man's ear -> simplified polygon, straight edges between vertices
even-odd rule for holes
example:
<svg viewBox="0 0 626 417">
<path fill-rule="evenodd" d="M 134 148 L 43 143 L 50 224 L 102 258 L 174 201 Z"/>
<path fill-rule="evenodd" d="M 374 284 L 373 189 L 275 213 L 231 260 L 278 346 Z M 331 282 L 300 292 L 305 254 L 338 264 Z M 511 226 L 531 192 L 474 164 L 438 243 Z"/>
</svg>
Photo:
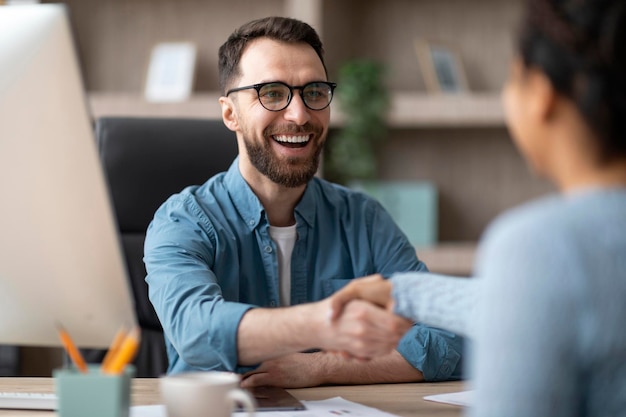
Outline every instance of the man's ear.
<svg viewBox="0 0 626 417">
<path fill-rule="evenodd" d="M 223 121 L 227 128 L 233 131 L 239 130 L 238 119 L 233 101 L 229 98 L 223 96 L 219 98 L 219 102 L 221 109 Z"/>
</svg>

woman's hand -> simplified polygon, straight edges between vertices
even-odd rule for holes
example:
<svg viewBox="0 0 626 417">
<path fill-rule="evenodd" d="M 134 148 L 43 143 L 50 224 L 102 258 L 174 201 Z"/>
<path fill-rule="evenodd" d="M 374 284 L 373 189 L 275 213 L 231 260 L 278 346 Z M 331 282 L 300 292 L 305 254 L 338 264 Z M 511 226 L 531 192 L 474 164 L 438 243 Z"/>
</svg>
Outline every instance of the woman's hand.
<svg viewBox="0 0 626 417">
<path fill-rule="evenodd" d="M 330 316 L 331 320 L 336 320 L 341 314 L 346 304 L 353 300 L 358 299 L 366 301 L 388 310 L 392 312 L 393 306 L 393 300 L 391 294 L 392 284 L 389 280 L 385 280 L 380 274 L 374 274 L 367 277 L 354 280 L 330 297 L 331 311 Z"/>
</svg>

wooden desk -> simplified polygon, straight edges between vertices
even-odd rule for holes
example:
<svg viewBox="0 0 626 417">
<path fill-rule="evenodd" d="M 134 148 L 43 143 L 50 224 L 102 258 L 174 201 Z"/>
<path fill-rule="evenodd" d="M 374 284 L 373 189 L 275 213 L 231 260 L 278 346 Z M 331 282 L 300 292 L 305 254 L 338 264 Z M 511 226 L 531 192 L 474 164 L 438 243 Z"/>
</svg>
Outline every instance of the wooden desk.
<svg viewBox="0 0 626 417">
<path fill-rule="evenodd" d="M 464 389 L 462 382 L 441 383 L 383 384 L 379 385 L 333 386 L 289 390 L 293 395 L 302 400 L 320 400 L 340 396 L 347 400 L 353 401 L 404 417 L 456 417 L 462 415 L 462 408 L 450 405 L 434 403 L 423 400 L 425 395 L 460 391 Z M 0 381 L 0 391 L 19 392 L 54 392 L 53 378 L 34 378 L 2 377 Z M 132 391 L 132 405 L 148 405 L 161 403 L 158 388 L 158 379 L 138 378 L 133 380 Z M 56 416 L 56 412 L 46 411 L 18 410 L 0 410 L 0 416 L 37 417 Z"/>
</svg>

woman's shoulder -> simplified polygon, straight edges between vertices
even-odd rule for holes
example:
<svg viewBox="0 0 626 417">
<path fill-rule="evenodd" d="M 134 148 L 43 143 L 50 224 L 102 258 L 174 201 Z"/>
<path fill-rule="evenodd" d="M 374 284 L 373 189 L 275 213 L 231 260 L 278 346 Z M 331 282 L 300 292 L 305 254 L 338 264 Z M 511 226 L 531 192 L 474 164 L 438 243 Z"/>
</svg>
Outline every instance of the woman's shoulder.
<svg viewBox="0 0 626 417">
<path fill-rule="evenodd" d="M 568 214 L 567 204 L 559 195 L 551 195 L 524 204 L 508 211 L 497 217 L 487 228 L 481 238 L 477 254 L 476 265 L 476 273 L 482 275 L 490 275 L 495 271 L 502 273 L 510 268 L 515 270 L 524 271 L 537 270 L 542 267 L 553 263 L 556 259 L 571 253 L 570 246 L 572 242 L 572 230 L 568 225 L 571 221 Z"/>
<path fill-rule="evenodd" d="M 626 189 L 598 188 L 596 189 L 588 189 L 568 194 L 553 194 L 536 199 L 509 210 L 496 218 L 485 231 L 485 238 L 494 234 L 517 235 L 552 236 L 578 234 L 585 234 L 589 229 L 597 231 L 598 227 L 609 227 L 626 221 Z"/>
</svg>

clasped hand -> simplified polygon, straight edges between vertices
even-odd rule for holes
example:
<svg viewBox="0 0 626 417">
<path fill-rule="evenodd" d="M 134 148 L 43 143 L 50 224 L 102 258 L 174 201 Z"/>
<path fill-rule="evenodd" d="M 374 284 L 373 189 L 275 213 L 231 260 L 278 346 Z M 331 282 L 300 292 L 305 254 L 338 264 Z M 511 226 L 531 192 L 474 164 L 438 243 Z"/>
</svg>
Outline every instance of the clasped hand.
<svg viewBox="0 0 626 417">
<path fill-rule="evenodd" d="M 335 347 L 326 350 L 335 352 L 347 358 L 354 358 L 365 360 L 391 352 L 397 345 L 404 334 L 412 326 L 411 322 L 392 313 L 393 305 L 391 294 L 391 282 L 386 280 L 380 275 L 373 275 L 368 277 L 353 280 L 351 283 L 328 298 L 330 305 L 329 317 L 330 321 L 329 328 L 330 332 L 329 337 L 332 343 L 326 343 Z"/>
</svg>

